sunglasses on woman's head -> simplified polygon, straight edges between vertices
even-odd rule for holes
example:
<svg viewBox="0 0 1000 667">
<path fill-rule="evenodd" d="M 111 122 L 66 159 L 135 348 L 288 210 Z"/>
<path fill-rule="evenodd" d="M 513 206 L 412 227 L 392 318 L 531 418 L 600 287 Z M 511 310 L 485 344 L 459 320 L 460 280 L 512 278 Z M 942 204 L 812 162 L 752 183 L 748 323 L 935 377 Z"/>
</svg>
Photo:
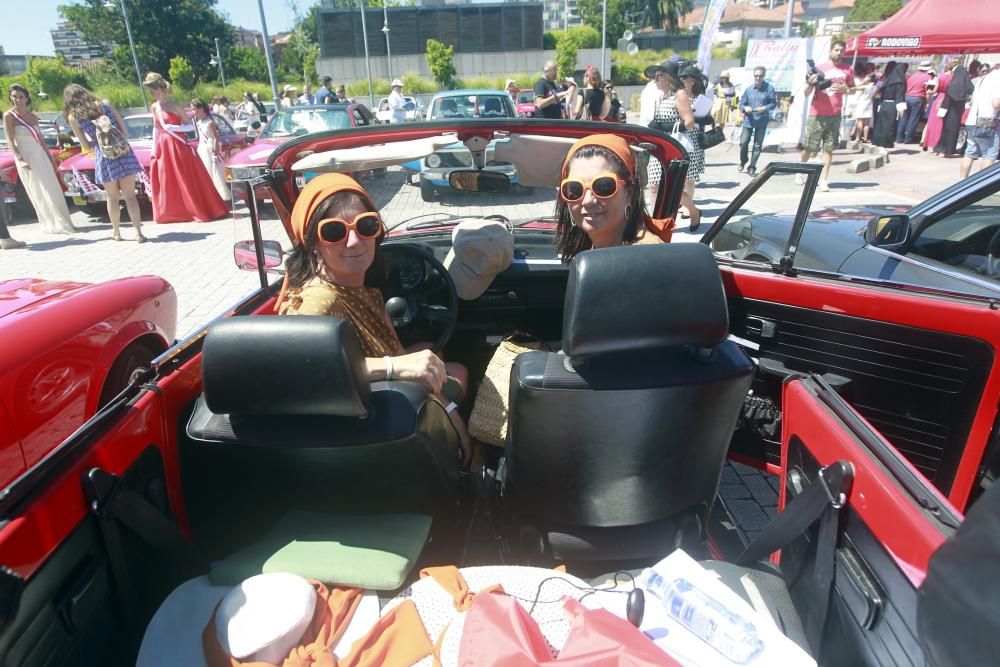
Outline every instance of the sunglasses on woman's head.
<svg viewBox="0 0 1000 667">
<path fill-rule="evenodd" d="M 356 216 L 353 221 L 349 222 L 343 218 L 335 217 L 323 219 L 318 223 L 317 234 L 320 242 L 329 245 L 336 245 L 346 241 L 350 230 L 354 229 L 356 234 L 361 238 L 366 239 L 376 238 L 382 231 L 382 220 L 378 212 L 368 211 Z"/>
<path fill-rule="evenodd" d="M 563 179 L 560 185 L 560 195 L 566 202 L 575 202 L 581 200 L 584 196 L 587 189 L 591 190 L 598 199 L 607 199 L 615 196 L 626 182 L 613 173 L 602 173 L 588 181 L 570 178 Z"/>
</svg>

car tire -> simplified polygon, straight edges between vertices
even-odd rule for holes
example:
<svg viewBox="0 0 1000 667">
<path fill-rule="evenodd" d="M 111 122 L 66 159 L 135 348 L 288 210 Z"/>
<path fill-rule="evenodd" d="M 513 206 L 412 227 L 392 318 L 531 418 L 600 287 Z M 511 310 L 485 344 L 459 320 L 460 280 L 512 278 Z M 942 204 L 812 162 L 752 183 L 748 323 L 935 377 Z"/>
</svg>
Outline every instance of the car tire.
<svg viewBox="0 0 1000 667">
<path fill-rule="evenodd" d="M 423 201 L 430 202 L 434 201 L 435 197 L 435 186 L 429 181 L 422 180 L 420 183 L 421 196 Z"/>
<path fill-rule="evenodd" d="M 96 218 L 103 222 L 109 223 L 110 221 L 107 210 L 107 207 L 105 203 L 88 203 L 83 206 L 84 211 L 92 218 Z"/>
<path fill-rule="evenodd" d="M 148 367 L 150 363 L 157 353 L 145 343 L 135 342 L 125 348 L 111 366 L 103 384 L 98 404 L 98 410 L 108 403 L 126 388 L 137 370 L 143 367 Z"/>
</svg>

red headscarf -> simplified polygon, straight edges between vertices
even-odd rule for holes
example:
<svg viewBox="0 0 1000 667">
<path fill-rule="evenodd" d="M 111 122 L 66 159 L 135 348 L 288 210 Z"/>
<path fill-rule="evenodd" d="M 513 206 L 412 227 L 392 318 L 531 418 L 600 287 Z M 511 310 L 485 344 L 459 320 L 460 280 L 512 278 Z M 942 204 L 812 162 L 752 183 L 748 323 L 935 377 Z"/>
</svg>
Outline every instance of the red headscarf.
<svg viewBox="0 0 1000 667">
<path fill-rule="evenodd" d="M 586 146 L 600 146 L 610 151 L 619 158 L 626 168 L 635 187 L 638 187 L 637 168 L 635 155 L 627 141 L 618 135 L 610 134 L 595 134 L 583 138 L 576 142 L 569 150 L 562 166 L 561 179 L 566 179 L 571 160 L 577 151 Z M 643 221 L 647 230 L 665 242 L 670 242 L 675 224 L 675 218 L 656 219 L 646 215 Z"/>
</svg>

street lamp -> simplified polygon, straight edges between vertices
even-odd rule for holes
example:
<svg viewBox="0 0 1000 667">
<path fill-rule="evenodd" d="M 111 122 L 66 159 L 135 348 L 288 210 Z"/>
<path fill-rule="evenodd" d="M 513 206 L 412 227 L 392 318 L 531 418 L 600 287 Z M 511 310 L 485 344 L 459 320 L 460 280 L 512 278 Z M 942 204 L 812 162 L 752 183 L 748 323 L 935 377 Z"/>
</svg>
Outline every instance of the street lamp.
<svg viewBox="0 0 1000 667">
<path fill-rule="evenodd" d="M 393 80 L 391 61 L 390 39 L 389 37 L 390 29 L 388 25 L 387 7 L 385 2 L 383 2 L 384 23 L 381 31 L 384 33 L 386 42 L 387 58 L 387 70 L 389 81 Z"/>
<path fill-rule="evenodd" d="M 127 12 L 125 7 L 124 0 L 119 0 L 118 4 L 111 0 L 106 0 L 103 5 L 104 8 L 113 9 L 118 6 L 122 12 L 136 72 L 137 80 L 142 97 L 145 109 L 148 111 L 149 107 L 145 91 L 134 41 Z"/>
<path fill-rule="evenodd" d="M 258 7 L 261 24 L 265 55 L 268 68 L 273 97 L 276 111 L 281 108 L 281 102 L 278 90 L 277 83 L 270 44 L 270 38 L 268 33 L 262 0 L 258 0 Z"/>
<path fill-rule="evenodd" d="M 370 104 L 370 108 L 374 108 L 374 97 L 372 77 L 369 56 L 369 51 L 366 26 L 365 11 L 365 5 L 364 0 L 360 0 L 361 18 L 366 69 L 369 84 Z"/>
<path fill-rule="evenodd" d="M 223 65 L 221 58 L 219 38 L 215 38 L 216 55 L 211 58 L 209 62 L 210 66 L 218 65 L 219 69 L 222 87 L 225 89 L 226 85 L 224 74 Z"/>
</svg>

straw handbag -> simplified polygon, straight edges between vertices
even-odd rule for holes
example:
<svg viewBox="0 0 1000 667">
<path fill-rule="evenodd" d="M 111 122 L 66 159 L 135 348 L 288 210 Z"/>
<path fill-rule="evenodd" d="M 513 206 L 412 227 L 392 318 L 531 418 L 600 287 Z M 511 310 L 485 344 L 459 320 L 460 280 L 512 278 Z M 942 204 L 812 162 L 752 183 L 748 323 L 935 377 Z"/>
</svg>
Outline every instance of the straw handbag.
<svg viewBox="0 0 1000 667">
<path fill-rule="evenodd" d="M 468 429 L 470 436 L 482 442 L 503 447 L 505 444 L 508 426 L 509 389 L 511 372 L 515 359 L 519 354 L 541 347 L 541 341 L 529 343 L 532 347 L 513 342 L 510 336 L 499 343 L 486 369 L 485 374 L 478 390 L 468 424 Z"/>
</svg>

